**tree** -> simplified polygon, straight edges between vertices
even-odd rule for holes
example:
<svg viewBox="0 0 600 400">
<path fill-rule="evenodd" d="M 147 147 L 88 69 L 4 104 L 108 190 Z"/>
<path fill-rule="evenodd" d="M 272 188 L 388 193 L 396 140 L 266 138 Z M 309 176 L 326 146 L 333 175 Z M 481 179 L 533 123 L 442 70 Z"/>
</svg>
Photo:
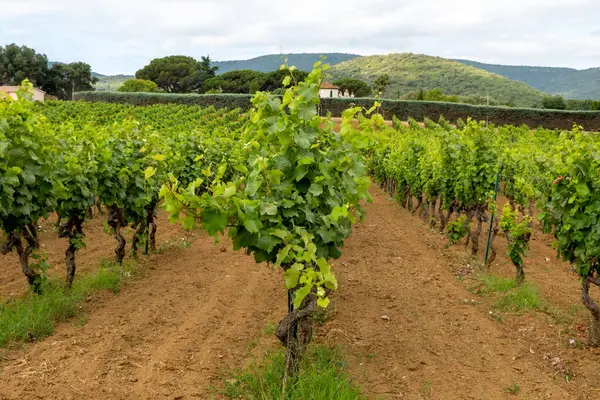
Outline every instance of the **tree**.
<svg viewBox="0 0 600 400">
<path fill-rule="evenodd" d="M 389 86 L 391 82 L 388 74 L 385 74 L 381 75 L 375 80 L 373 85 L 376 92 L 379 93 L 383 93 L 385 90 L 387 86 Z"/>
<path fill-rule="evenodd" d="M 25 46 L 18 46 L 15 44 L 11 44 L 4 47 L 0 47 L 0 85 L 10 85 L 19 86 L 23 80 L 28 79 L 34 86 L 39 87 L 43 85 L 46 81 L 48 73 L 48 60 L 45 54 L 36 53 L 34 49 L 29 48 Z"/>
<path fill-rule="evenodd" d="M 72 96 L 73 92 L 94 90 L 94 85 L 98 79 L 92 76 L 91 66 L 83 62 L 75 62 L 70 64 L 58 63 L 54 63 L 48 73 L 47 78 L 42 87 L 48 94 L 54 95 L 63 100 L 72 100 Z"/>
<path fill-rule="evenodd" d="M 158 87 L 156 83 L 152 81 L 148 80 L 140 79 L 130 79 L 123 82 L 122 86 L 118 88 L 118 92 L 158 92 Z"/>
<path fill-rule="evenodd" d="M 416 100 L 422 101 L 425 100 L 425 94 L 423 89 L 421 88 L 418 93 L 417 96 Z"/>
<path fill-rule="evenodd" d="M 339 87 L 342 91 L 347 91 L 352 94 L 356 97 L 366 97 L 370 96 L 372 92 L 372 88 L 365 82 L 361 80 L 353 78 L 343 78 L 333 82 L 334 85 Z"/>
<path fill-rule="evenodd" d="M 203 80 L 205 80 L 216 76 L 216 72 L 218 71 L 219 67 L 217 66 L 211 66 L 212 61 L 211 60 L 209 55 L 205 56 L 207 57 L 202 56 L 201 59 L 200 65 L 200 69 L 202 73 Z"/>
<path fill-rule="evenodd" d="M 231 71 L 226 73 L 206 80 L 203 85 L 203 92 L 211 91 L 219 91 L 226 93 L 253 94 L 259 90 L 264 85 L 267 80 L 267 74 L 261 72 L 250 70 L 239 70 L 235 71 Z"/>
<path fill-rule="evenodd" d="M 278 89 L 284 88 L 282 83 L 285 78 L 289 75 L 289 71 L 285 70 L 277 70 L 271 72 L 267 74 L 267 78 L 265 82 L 259 90 L 264 91 L 272 92 Z M 308 72 L 297 70 L 293 72 L 297 81 L 303 81 L 308 76 Z"/>
<path fill-rule="evenodd" d="M 565 100 L 562 96 L 545 96 L 542 100 L 542 107 L 546 109 L 552 109 L 563 110 L 567 108 L 567 106 Z"/>
<path fill-rule="evenodd" d="M 209 72 L 203 69 L 202 64 L 193 58 L 187 56 L 178 55 L 154 59 L 149 64 L 136 72 L 136 78 L 152 81 L 156 83 L 158 87 L 170 93 L 187 93 L 199 90 L 203 81 Z"/>
</svg>

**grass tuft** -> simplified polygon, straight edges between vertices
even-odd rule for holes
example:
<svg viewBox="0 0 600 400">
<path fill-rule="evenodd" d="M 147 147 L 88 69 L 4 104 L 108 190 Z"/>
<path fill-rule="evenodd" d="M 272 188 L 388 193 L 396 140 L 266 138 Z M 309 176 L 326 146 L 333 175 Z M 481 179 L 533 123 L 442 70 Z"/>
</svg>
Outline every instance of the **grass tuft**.
<svg viewBox="0 0 600 400">
<path fill-rule="evenodd" d="M 517 286 L 514 279 L 506 278 L 487 274 L 478 276 L 477 279 L 481 284 L 482 286 L 479 291 L 481 294 L 494 293 L 505 293 L 513 289 Z"/>
<path fill-rule="evenodd" d="M 504 389 L 505 392 L 511 394 L 515 395 L 519 393 L 520 391 L 520 386 L 517 384 L 514 383 Z"/>
<path fill-rule="evenodd" d="M 0 348 L 12 343 L 34 341 L 52 334 L 57 323 L 67 321 L 81 313 L 81 305 L 94 291 L 107 290 L 118 292 L 121 278 L 132 273 L 132 265 L 118 266 L 103 262 L 100 269 L 96 273 L 79 277 L 75 280 L 72 290 L 68 291 L 61 283 L 54 279 L 44 282 L 41 295 L 37 295 L 30 292 L 24 296 L 6 301 L 0 302 Z M 79 322 L 86 321 L 84 317 Z"/>
<path fill-rule="evenodd" d="M 360 392 L 359 388 L 353 383 L 344 371 L 344 363 L 340 349 L 331 349 L 322 345 L 314 345 L 310 352 L 303 359 L 298 379 L 286 389 L 285 400 L 303 400 L 307 399 L 316 400 L 347 400 L 366 399 Z M 263 400 L 281 399 L 282 389 L 282 377 L 285 359 L 283 349 L 271 355 L 263 365 L 252 364 L 247 370 L 235 374 L 231 379 L 226 379 L 224 393 L 227 398 L 234 399 Z"/>
<path fill-rule="evenodd" d="M 526 283 L 507 293 L 498 301 L 497 306 L 500 310 L 514 312 L 522 312 L 531 310 L 542 311 L 547 311 L 549 307 L 547 300 L 541 297 L 539 293 L 539 289 L 531 283 Z"/>
<path fill-rule="evenodd" d="M 475 291 L 479 294 L 484 295 L 496 295 L 498 299 L 495 304 L 495 308 L 501 311 L 518 313 L 533 310 L 545 312 L 549 310 L 549 302 L 540 295 L 538 287 L 531 283 L 527 282 L 520 285 L 517 285 L 514 279 L 496 276 L 489 274 L 483 274 L 475 278 L 479 284 Z"/>
</svg>

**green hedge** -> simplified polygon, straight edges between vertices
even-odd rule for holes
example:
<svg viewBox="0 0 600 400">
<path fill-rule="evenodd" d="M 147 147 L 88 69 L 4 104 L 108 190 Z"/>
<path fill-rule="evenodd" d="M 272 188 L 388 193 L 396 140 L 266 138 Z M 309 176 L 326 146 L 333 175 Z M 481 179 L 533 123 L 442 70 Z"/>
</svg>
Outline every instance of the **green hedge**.
<svg viewBox="0 0 600 400">
<path fill-rule="evenodd" d="M 232 109 L 239 108 L 243 110 L 247 110 L 251 108 L 251 95 L 237 94 L 181 94 L 159 93 L 138 93 L 116 92 L 77 92 L 75 95 L 75 100 L 95 102 L 120 103 L 141 106 L 172 103 L 190 105 L 196 105 L 204 107 L 213 106 L 217 108 L 228 108 Z"/>
<path fill-rule="evenodd" d="M 589 130 L 600 130 L 600 111 L 578 111 L 531 109 L 490 106 L 481 106 L 459 103 L 393 100 L 380 100 L 382 104 L 381 110 L 386 119 L 391 119 L 393 115 L 402 120 L 406 120 L 411 117 L 417 120 L 422 120 L 426 117 L 433 120 L 438 120 L 441 115 L 451 122 L 461 118 L 465 120 L 469 117 L 479 120 L 485 120 L 498 125 L 506 124 L 515 125 L 525 124 L 531 127 L 537 127 L 541 126 L 553 129 L 571 129 L 575 123 Z M 144 105 L 171 103 L 205 106 L 214 106 L 218 108 L 238 108 L 245 110 L 251 108 L 251 95 L 237 94 L 215 94 L 211 95 L 189 94 L 143 93 L 97 92 L 80 92 L 75 95 L 76 100 Z M 361 106 L 369 109 L 376 100 L 369 98 L 322 98 L 320 108 L 321 116 L 330 113 L 335 117 L 339 117 L 344 110 L 352 106 Z"/>
<path fill-rule="evenodd" d="M 541 126 L 552 129 L 571 129 L 575 123 L 589 130 L 600 130 L 600 112 L 594 111 L 573 111 L 517 108 L 494 106 L 480 106 L 461 103 L 454 103 L 419 101 L 389 100 L 380 100 L 382 104 L 381 111 L 385 119 L 391 119 L 393 115 L 402 120 L 407 120 L 409 116 L 421 122 L 425 117 L 437 121 L 441 115 L 449 121 L 455 121 L 461 118 L 465 120 L 469 117 L 478 120 L 486 120 L 497 125 L 520 125 L 525 124 L 533 128 Z M 364 98 L 323 98 L 321 102 L 321 113 L 325 114 L 330 111 L 333 116 L 338 116 L 346 109 L 351 106 L 359 106 L 370 108 L 376 100 Z"/>
</svg>

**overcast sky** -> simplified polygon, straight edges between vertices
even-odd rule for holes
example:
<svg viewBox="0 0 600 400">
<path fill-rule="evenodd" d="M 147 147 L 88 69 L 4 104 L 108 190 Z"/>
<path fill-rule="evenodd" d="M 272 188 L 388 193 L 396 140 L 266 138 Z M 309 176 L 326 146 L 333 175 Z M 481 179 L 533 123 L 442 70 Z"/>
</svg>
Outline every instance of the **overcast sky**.
<svg viewBox="0 0 600 400">
<path fill-rule="evenodd" d="M 494 63 L 525 65 L 564 66 L 579 68 L 600 67 L 600 0 L 279 0 L 0 0 L 0 45 L 15 43 L 28 46 L 46 54 L 51 61 L 86 61 L 97 72 L 106 74 L 133 73 L 156 57 L 177 54 L 199 57 L 208 54 L 215 60 L 245 59 L 265 54 L 287 52 L 344 52 L 364 55 L 409 52 Z"/>
</svg>

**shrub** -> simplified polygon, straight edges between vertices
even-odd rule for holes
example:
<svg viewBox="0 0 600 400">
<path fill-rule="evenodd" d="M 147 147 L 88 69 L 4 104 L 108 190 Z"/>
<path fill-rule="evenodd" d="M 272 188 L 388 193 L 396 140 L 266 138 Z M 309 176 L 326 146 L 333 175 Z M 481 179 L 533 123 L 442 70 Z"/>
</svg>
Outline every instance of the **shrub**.
<svg viewBox="0 0 600 400">
<path fill-rule="evenodd" d="M 152 81 L 148 80 L 140 79 L 129 79 L 123 83 L 121 87 L 117 88 L 119 92 L 157 92 L 158 88 L 157 84 Z"/>
</svg>

